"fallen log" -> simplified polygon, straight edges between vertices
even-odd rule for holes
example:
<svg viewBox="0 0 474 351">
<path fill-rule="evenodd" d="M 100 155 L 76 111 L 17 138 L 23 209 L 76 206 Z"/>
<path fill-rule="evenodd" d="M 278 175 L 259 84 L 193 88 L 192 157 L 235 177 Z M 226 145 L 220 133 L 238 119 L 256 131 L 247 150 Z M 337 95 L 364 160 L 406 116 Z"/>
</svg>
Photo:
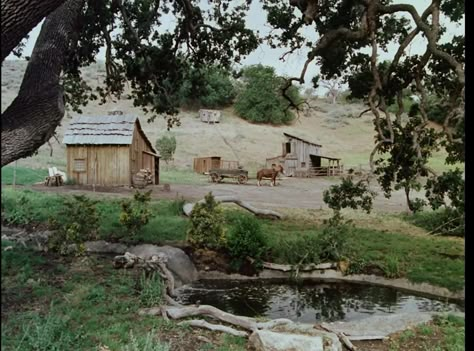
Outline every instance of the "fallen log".
<svg viewBox="0 0 474 351">
<path fill-rule="evenodd" d="M 337 268 L 337 263 L 322 263 L 320 264 L 312 264 L 302 265 L 298 266 L 298 271 L 305 271 L 324 270 Z M 268 262 L 263 262 L 262 264 L 263 268 L 282 271 L 285 272 L 289 272 L 295 270 L 295 265 L 290 265 L 280 264 Z M 252 257 L 247 257 L 247 259 L 251 264 L 255 261 Z"/>
<path fill-rule="evenodd" d="M 226 203 L 234 203 L 259 217 L 278 219 L 284 218 L 280 213 L 271 210 L 261 209 L 255 207 L 246 202 L 241 201 L 238 197 L 234 196 L 216 196 L 215 199 L 217 202 Z M 186 216 L 190 216 L 195 204 L 188 203 L 183 206 L 183 211 Z M 205 201 L 204 199 L 197 202 L 198 203 L 204 203 Z"/>
<path fill-rule="evenodd" d="M 338 333 L 336 334 L 342 343 L 351 351 L 357 351 L 358 349 L 359 348 L 355 347 L 344 333 Z"/>
<path fill-rule="evenodd" d="M 192 327 L 195 327 L 202 328 L 214 331 L 219 331 L 227 333 L 235 336 L 242 337 L 246 337 L 248 336 L 248 332 L 236 330 L 236 329 L 226 326 L 209 323 L 203 320 L 188 320 L 178 323 L 178 325 L 188 325 Z"/>
</svg>

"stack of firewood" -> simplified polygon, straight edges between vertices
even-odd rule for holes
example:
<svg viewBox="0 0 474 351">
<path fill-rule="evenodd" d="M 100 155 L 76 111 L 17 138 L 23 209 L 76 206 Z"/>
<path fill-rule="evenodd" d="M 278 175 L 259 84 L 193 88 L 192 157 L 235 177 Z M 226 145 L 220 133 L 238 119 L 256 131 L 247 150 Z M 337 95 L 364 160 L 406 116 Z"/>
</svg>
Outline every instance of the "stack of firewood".
<svg viewBox="0 0 474 351">
<path fill-rule="evenodd" d="M 151 184 L 153 183 L 152 174 L 150 170 L 148 169 L 140 169 L 140 171 L 136 173 L 133 177 L 133 186 L 137 188 L 143 188 L 147 186 L 145 185 Z"/>
</svg>

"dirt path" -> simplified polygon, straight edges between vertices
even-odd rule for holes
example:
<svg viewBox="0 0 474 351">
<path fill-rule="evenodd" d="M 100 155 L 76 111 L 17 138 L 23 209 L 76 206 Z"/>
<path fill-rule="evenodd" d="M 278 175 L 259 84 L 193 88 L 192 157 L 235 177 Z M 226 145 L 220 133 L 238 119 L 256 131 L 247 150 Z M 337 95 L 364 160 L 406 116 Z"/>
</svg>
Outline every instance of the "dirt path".
<svg viewBox="0 0 474 351">
<path fill-rule="evenodd" d="M 168 199 L 183 198 L 189 201 L 202 199 L 207 193 L 212 192 L 216 196 L 230 195 L 239 196 L 242 200 L 258 206 L 272 208 L 314 209 L 327 208 L 323 201 L 323 192 L 336 182 L 332 179 L 287 179 L 283 180 L 275 187 L 270 187 L 268 181 L 259 188 L 252 182 L 245 185 L 239 185 L 228 180 L 224 183 L 214 183 L 195 185 L 172 184 L 169 192 L 163 191 L 163 186 L 151 186 L 146 189 L 153 189 L 152 195 L 153 199 Z M 374 202 L 374 211 L 395 213 L 407 210 L 404 193 L 400 191 L 394 192 L 390 199 L 386 199 L 379 189 L 374 189 L 379 192 Z M 40 185 L 36 185 L 31 188 L 40 191 L 78 193 L 92 193 L 92 187 L 77 186 L 47 187 Z M 112 188 L 96 187 L 96 194 L 117 197 L 131 196 L 134 190 L 127 187 Z"/>
</svg>

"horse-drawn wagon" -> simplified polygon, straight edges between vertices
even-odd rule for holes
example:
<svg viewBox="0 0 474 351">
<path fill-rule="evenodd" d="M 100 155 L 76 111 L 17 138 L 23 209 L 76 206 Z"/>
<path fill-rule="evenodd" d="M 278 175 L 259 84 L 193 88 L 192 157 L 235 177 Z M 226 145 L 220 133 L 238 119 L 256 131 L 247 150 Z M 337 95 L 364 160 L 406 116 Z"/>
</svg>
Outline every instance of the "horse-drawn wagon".
<svg viewBox="0 0 474 351">
<path fill-rule="evenodd" d="M 209 170 L 209 175 L 212 182 L 220 183 L 221 182 L 226 178 L 231 178 L 236 179 L 239 184 L 243 184 L 247 183 L 248 179 L 248 171 L 245 170 L 241 168 L 235 169 L 227 169 L 215 168 L 217 169 L 213 169 Z"/>
</svg>

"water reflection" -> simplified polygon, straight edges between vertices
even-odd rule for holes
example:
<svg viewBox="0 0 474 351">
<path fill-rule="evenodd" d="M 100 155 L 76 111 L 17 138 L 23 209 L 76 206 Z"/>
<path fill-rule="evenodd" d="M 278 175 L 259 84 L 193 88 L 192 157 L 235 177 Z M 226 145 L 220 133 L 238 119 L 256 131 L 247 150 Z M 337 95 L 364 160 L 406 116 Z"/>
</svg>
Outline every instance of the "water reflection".
<svg viewBox="0 0 474 351">
<path fill-rule="evenodd" d="M 434 299 L 414 295 L 396 290 L 391 288 L 351 284 L 306 283 L 301 285 L 279 284 L 261 281 L 244 282 L 240 281 L 201 281 L 178 290 L 179 300 L 186 304 L 208 304 L 234 314 L 248 316 L 263 316 L 271 318 L 288 318 L 298 322 L 313 323 L 318 321 L 353 320 L 359 319 L 372 315 L 381 315 L 399 312 L 464 311 L 463 306 Z"/>
</svg>

